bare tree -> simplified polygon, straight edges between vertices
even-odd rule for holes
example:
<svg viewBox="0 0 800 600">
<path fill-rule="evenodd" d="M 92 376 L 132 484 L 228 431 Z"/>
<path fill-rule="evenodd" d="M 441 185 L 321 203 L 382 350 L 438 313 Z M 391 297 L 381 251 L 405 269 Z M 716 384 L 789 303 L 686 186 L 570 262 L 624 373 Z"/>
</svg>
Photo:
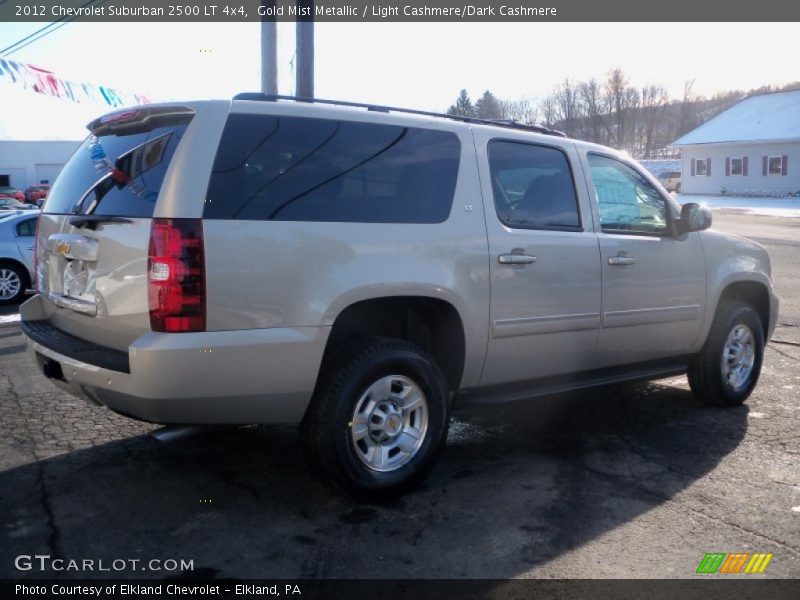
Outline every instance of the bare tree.
<svg viewBox="0 0 800 600">
<path fill-rule="evenodd" d="M 604 131 L 607 126 L 604 118 L 605 108 L 600 85 L 597 79 L 593 78 L 588 81 L 580 84 L 580 95 L 587 124 L 585 130 L 589 141 L 600 143 L 604 143 Z"/>
<path fill-rule="evenodd" d="M 643 134 L 643 148 L 640 149 L 644 158 L 651 158 L 652 153 L 656 145 L 656 137 L 657 133 L 661 128 L 668 101 L 669 100 L 667 91 L 662 85 L 649 85 L 642 88 L 641 93 L 641 127 Z"/>
<path fill-rule="evenodd" d="M 538 119 L 538 109 L 530 99 L 524 97 L 518 100 L 507 100 L 501 101 L 501 109 L 503 114 L 503 118 L 527 124 L 534 124 Z"/>
<path fill-rule="evenodd" d="M 542 124 L 548 128 L 553 128 L 557 119 L 557 103 L 554 97 L 551 95 L 544 98 L 541 102 L 539 107 L 539 111 L 541 114 Z"/>
<path fill-rule="evenodd" d="M 628 140 L 628 129 L 631 112 L 639 105 L 639 91 L 629 86 L 629 79 L 619 67 L 610 71 L 606 80 L 605 89 L 606 102 L 611 113 L 613 126 L 611 133 L 614 145 L 623 150 Z"/>
<path fill-rule="evenodd" d="M 578 127 L 581 109 L 581 105 L 578 85 L 573 82 L 569 79 L 565 79 L 555 90 L 553 96 L 556 103 L 557 117 L 560 126 L 569 137 L 574 137 Z"/>
<path fill-rule="evenodd" d="M 684 83 L 684 91 L 680 106 L 679 118 L 677 136 L 681 136 L 696 127 L 694 111 L 696 110 L 695 103 L 696 99 L 693 91 L 694 79 L 688 80 Z"/>
</svg>

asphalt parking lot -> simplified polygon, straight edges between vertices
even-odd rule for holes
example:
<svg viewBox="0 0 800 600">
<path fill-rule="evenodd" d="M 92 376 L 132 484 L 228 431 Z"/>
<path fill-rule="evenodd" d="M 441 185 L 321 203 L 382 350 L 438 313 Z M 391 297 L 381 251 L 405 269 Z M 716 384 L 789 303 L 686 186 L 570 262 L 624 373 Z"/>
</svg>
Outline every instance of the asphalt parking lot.
<svg viewBox="0 0 800 600">
<path fill-rule="evenodd" d="M 746 406 L 727 411 L 703 407 L 692 398 L 684 378 L 616 386 L 496 409 L 475 410 L 457 415 L 443 459 L 420 490 L 387 505 L 362 504 L 337 495 L 319 483 L 304 461 L 293 427 L 263 426 L 226 430 L 162 444 L 146 434 L 157 427 L 133 421 L 69 397 L 36 373 L 15 323 L 0 325 L 0 577 L 42 576 L 14 569 L 14 556 L 39 554 L 78 559 L 192 559 L 196 574 L 224 578 L 446 578 L 691 577 L 706 552 L 774 552 L 765 576 L 800 578 L 800 220 L 716 212 L 715 227 L 757 239 L 769 249 L 782 311 L 773 342 L 768 346 L 761 381 Z M 157 578 L 176 575 L 128 569 L 110 574 Z M 80 576 L 48 572 L 44 576 Z"/>
</svg>

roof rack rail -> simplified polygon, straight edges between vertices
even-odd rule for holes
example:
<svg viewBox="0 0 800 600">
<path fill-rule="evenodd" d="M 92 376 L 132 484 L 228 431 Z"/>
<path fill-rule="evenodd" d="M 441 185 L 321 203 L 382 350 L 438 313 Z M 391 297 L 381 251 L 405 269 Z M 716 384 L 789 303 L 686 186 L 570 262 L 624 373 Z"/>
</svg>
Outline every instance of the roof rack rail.
<svg viewBox="0 0 800 600">
<path fill-rule="evenodd" d="M 361 108 L 377 112 L 395 112 L 448 119 L 471 124 L 487 125 L 517 129 L 561 137 L 566 137 L 565 133 L 544 127 L 522 123 L 514 120 L 495 120 L 459 115 L 453 115 L 428 111 L 346 101 L 283 95 L 276 95 L 257 92 L 244 92 L 234 96 L 233 100 L 268 101 L 290 101 Z"/>
</svg>

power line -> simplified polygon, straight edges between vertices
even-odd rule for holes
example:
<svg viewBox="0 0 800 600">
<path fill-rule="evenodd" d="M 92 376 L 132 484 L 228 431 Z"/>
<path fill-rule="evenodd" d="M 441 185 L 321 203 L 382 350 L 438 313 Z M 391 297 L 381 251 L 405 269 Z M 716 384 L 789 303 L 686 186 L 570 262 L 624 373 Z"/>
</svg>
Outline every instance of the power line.
<svg viewBox="0 0 800 600">
<path fill-rule="evenodd" d="M 43 38 L 66 25 L 71 21 L 60 23 L 56 21 L 32 34 L 1 51 L 0 54 L 4 56 L 9 56 L 14 53 Z M 49 30 L 42 35 L 25 43 L 22 43 L 26 40 L 45 30 Z M 19 46 L 15 48 L 9 51 L 13 46 Z"/>
<path fill-rule="evenodd" d="M 8 56 L 41 39 L 61 28 L 65 25 L 79 18 L 79 14 L 67 19 L 66 15 L 53 22 L 49 23 L 44 27 L 34 32 L 1 50 L 0 55 L 4 56 Z M 84 4 L 78 8 L 83 8 L 95 2 L 95 0 L 89 0 Z M 98 6 L 103 4 L 108 0 L 100 0 Z"/>
</svg>

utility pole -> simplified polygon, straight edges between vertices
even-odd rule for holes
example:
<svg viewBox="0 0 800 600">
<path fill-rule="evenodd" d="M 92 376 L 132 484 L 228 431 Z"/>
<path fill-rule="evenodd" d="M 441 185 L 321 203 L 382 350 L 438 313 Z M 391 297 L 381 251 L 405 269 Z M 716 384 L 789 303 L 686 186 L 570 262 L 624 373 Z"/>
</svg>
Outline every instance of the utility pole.
<svg viewBox="0 0 800 600">
<path fill-rule="evenodd" d="M 261 19 L 261 91 L 266 94 L 278 94 L 277 77 L 277 25 L 275 20 L 268 20 L 266 16 Z M 275 4 L 275 0 L 261 0 L 261 4 L 266 8 L 274 10 Z M 270 10 L 264 12 L 270 15 Z"/>
<path fill-rule="evenodd" d="M 296 96 L 314 98 L 314 0 L 297 0 L 298 13 L 301 9 L 308 9 L 302 11 L 303 15 L 298 17 L 296 23 Z"/>
</svg>

